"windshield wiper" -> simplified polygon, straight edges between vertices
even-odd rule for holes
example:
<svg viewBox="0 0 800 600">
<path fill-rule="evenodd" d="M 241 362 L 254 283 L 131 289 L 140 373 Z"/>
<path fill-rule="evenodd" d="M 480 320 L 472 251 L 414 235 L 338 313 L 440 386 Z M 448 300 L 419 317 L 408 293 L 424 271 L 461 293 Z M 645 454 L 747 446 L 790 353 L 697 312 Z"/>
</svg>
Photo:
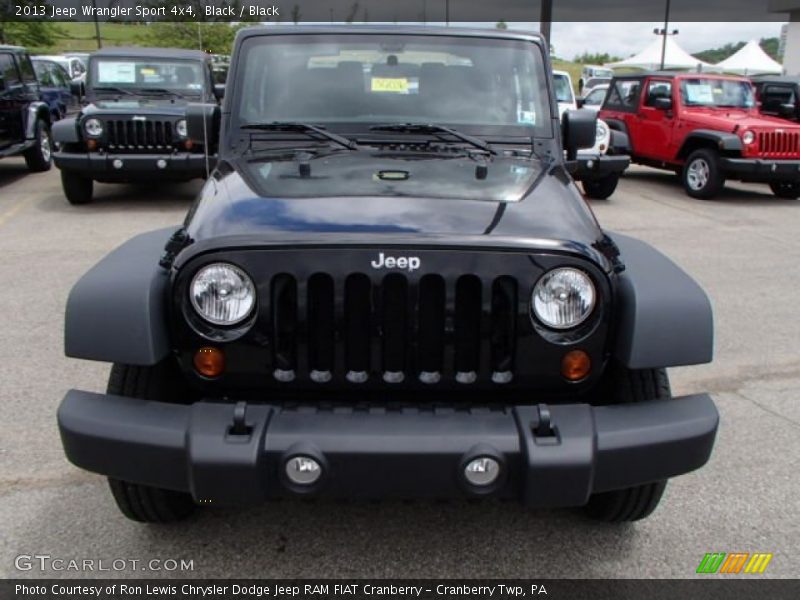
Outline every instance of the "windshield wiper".
<svg viewBox="0 0 800 600">
<path fill-rule="evenodd" d="M 172 95 L 180 98 L 184 98 L 184 96 L 177 92 L 163 88 L 140 88 L 139 92 L 147 94 Z"/>
<path fill-rule="evenodd" d="M 359 149 L 356 142 L 345 137 L 325 130 L 317 126 L 311 124 L 299 122 L 272 122 L 270 123 L 250 123 L 242 125 L 240 129 L 251 130 L 276 131 L 285 131 L 298 132 L 310 134 L 315 133 L 348 149 L 353 150 Z"/>
<path fill-rule="evenodd" d="M 442 125 L 419 123 L 405 123 L 401 124 L 385 124 L 372 126 L 369 130 L 376 131 L 401 132 L 426 134 L 448 134 L 475 147 L 494 155 L 498 154 L 490 144 L 483 140 Z"/>
<path fill-rule="evenodd" d="M 92 91 L 101 92 L 110 92 L 131 95 L 135 95 L 134 93 L 128 90 L 121 88 L 117 87 L 105 86 L 95 86 L 91 88 Z"/>
</svg>

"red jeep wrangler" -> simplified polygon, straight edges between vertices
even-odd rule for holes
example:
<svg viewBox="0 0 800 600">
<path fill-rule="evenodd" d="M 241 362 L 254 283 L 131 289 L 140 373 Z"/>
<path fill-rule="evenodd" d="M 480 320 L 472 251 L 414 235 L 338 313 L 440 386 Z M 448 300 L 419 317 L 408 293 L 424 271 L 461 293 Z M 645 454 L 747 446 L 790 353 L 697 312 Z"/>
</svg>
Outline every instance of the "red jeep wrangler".
<svg viewBox="0 0 800 600">
<path fill-rule="evenodd" d="M 796 199 L 800 196 L 800 126 L 783 120 L 759 114 L 752 85 L 745 78 L 693 73 L 652 73 L 618 76 L 613 79 L 599 115 L 610 127 L 627 133 L 630 140 L 632 162 L 658 168 L 673 170 L 681 176 L 686 192 L 694 198 L 711 199 L 721 191 L 726 179 L 768 183 L 776 197 Z"/>
</svg>

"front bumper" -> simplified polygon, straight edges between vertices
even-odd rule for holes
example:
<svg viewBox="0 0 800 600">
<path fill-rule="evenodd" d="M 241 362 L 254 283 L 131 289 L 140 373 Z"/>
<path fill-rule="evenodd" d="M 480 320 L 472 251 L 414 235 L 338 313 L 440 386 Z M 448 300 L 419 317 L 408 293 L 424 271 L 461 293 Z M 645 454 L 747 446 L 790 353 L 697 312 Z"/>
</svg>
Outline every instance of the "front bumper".
<svg viewBox="0 0 800 600">
<path fill-rule="evenodd" d="M 58 151 L 53 154 L 54 162 L 59 169 L 80 173 L 89 178 L 115 181 L 166 179 L 188 179 L 205 176 L 206 171 L 206 157 L 200 153 L 180 152 L 156 154 L 121 154 L 93 152 L 82 153 Z M 120 168 L 113 166 L 116 160 L 122 161 Z M 208 167 L 213 168 L 216 160 L 211 159 Z"/>
<path fill-rule="evenodd" d="M 776 160 L 753 158 L 722 158 L 721 163 L 726 175 L 735 177 L 743 181 L 767 183 L 772 182 L 800 182 L 800 160 Z"/>
<path fill-rule="evenodd" d="M 518 499 L 534 507 L 581 506 L 592 494 L 673 477 L 701 467 L 710 456 L 718 424 L 718 413 L 711 398 L 704 394 L 638 404 L 593 407 L 587 404 L 512 406 L 485 408 L 289 408 L 264 404 L 248 404 L 243 422 L 247 433 L 233 427 L 236 404 L 205 402 L 182 405 L 70 390 L 58 409 L 58 423 L 67 458 L 78 467 L 122 480 L 191 493 L 197 501 L 219 505 L 255 504 L 271 497 L 307 493 L 346 498 L 453 498 L 486 495 Z M 313 456 L 323 467 L 323 476 L 312 488 L 302 490 L 284 478 L 285 461 L 295 455 Z M 501 476 L 489 488 L 473 488 L 463 476 L 464 465 L 474 457 L 491 456 L 501 463 Z"/>
<path fill-rule="evenodd" d="M 613 174 L 620 174 L 626 170 L 630 164 L 630 157 L 623 155 L 605 155 L 583 154 L 579 153 L 577 157 L 577 166 L 572 178 L 579 180 L 590 179 L 598 179 Z"/>
</svg>

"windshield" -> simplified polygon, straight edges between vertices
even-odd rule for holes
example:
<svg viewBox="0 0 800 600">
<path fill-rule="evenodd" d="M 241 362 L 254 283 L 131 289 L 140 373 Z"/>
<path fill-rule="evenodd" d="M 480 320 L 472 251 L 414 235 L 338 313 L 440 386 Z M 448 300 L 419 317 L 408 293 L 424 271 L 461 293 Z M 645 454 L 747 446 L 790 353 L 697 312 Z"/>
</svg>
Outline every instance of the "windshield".
<svg viewBox="0 0 800 600">
<path fill-rule="evenodd" d="M 338 126 L 338 130 L 347 130 L 346 124 L 367 126 L 377 124 L 423 123 L 449 125 L 474 134 L 494 134 L 551 136 L 548 90 L 540 50 L 532 42 L 449 36 L 349 34 L 254 36 L 246 40 L 239 55 L 234 115 L 238 115 L 239 126 L 277 121 L 302 122 Z"/>
<path fill-rule="evenodd" d="M 600 88 L 595 88 L 585 97 L 584 104 L 588 106 L 600 106 L 603 102 L 605 98 L 607 91 L 608 87 L 604 87 Z"/>
<path fill-rule="evenodd" d="M 752 87 L 749 83 L 744 81 L 704 78 L 684 79 L 681 83 L 681 96 L 683 104 L 687 106 L 722 107 L 731 108 L 751 108 L 755 106 L 755 100 Z"/>
<path fill-rule="evenodd" d="M 91 60 L 91 87 L 106 87 L 132 91 L 143 89 L 165 90 L 185 95 L 198 95 L 202 93 L 203 87 L 202 65 L 199 61 L 163 59 L 156 58 L 112 57 L 104 58 L 96 57 Z"/>
<path fill-rule="evenodd" d="M 573 95 L 569 78 L 567 76 L 559 74 L 554 74 L 554 84 L 557 101 L 561 103 L 573 103 Z"/>
</svg>

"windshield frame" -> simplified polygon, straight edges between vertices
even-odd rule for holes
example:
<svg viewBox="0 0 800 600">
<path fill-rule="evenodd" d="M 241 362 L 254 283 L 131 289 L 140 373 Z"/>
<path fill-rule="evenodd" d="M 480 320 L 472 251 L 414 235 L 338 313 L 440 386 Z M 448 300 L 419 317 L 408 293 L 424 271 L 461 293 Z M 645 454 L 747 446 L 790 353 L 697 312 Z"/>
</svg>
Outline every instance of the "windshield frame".
<svg viewBox="0 0 800 600">
<path fill-rule="evenodd" d="M 106 91 L 94 92 L 94 88 L 117 87 L 125 90 L 133 95 L 145 98 L 169 97 L 174 98 L 182 96 L 186 98 L 208 98 L 210 93 L 206 61 L 192 58 L 164 57 L 133 55 L 125 55 L 91 56 L 86 71 L 86 96 L 112 95 L 116 93 Z M 176 88 L 166 88 L 162 85 L 122 86 L 118 84 L 99 84 L 96 80 L 96 66 L 99 62 L 105 60 L 118 62 L 122 61 L 146 61 L 156 63 L 160 62 L 196 64 L 200 67 L 201 86 L 200 90 L 195 90 Z M 157 88 L 166 89 L 175 94 L 165 94 L 161 95 L 147 92 L 142 93 L 141 90 Z"/>
<path fill-rule="evenodd" d="M 378 38 L 384 43 L 387 38 L 428 38 L 432 40 L 452 40 L 471 44 L 504 45 L 516 47 L 527 44 L 530 52 L 538 53 L 534 58 L 534 67 L 540 71 L 543 117 L 535 126 L 519 125 L 473 125 L 456 122 L 420 119 L 415 120 L 450 127 L 475 137 L 490 140 L 518 140 L 529 143 L 533 139 L 554 139 L 559 134 L 554 122 L 558 117 L 554 93 L 548 72 L 551 67 L 549 60 L 540 43 L 534 38 L 470 35 L 454 31 L 450 33 L 439 33 L 420 31 L 406 32 L 346 31 L 318 31 L 312 32 L 281 32 L 247 36 L 237 45 L 233 68 L 229 74 L 228 89 L 236 92 L 227 94 L 223 105 L 229 140 L 234 133 L 243 134 L 247 132 L 241 128 L 249 122 L 244 120 L 239 109 L 247 72 L 248 55 L 254 48 L 271 43 L 283 44 L 292 43 L 329 43 L 331 39 L 364 38 Z M 314 121 L 314 123 L 339 134 L 354 135 L 370 134 L 370 126 L 387 124 L 386 118 L 377 117 L 371 121 Z"/>
</svg>

